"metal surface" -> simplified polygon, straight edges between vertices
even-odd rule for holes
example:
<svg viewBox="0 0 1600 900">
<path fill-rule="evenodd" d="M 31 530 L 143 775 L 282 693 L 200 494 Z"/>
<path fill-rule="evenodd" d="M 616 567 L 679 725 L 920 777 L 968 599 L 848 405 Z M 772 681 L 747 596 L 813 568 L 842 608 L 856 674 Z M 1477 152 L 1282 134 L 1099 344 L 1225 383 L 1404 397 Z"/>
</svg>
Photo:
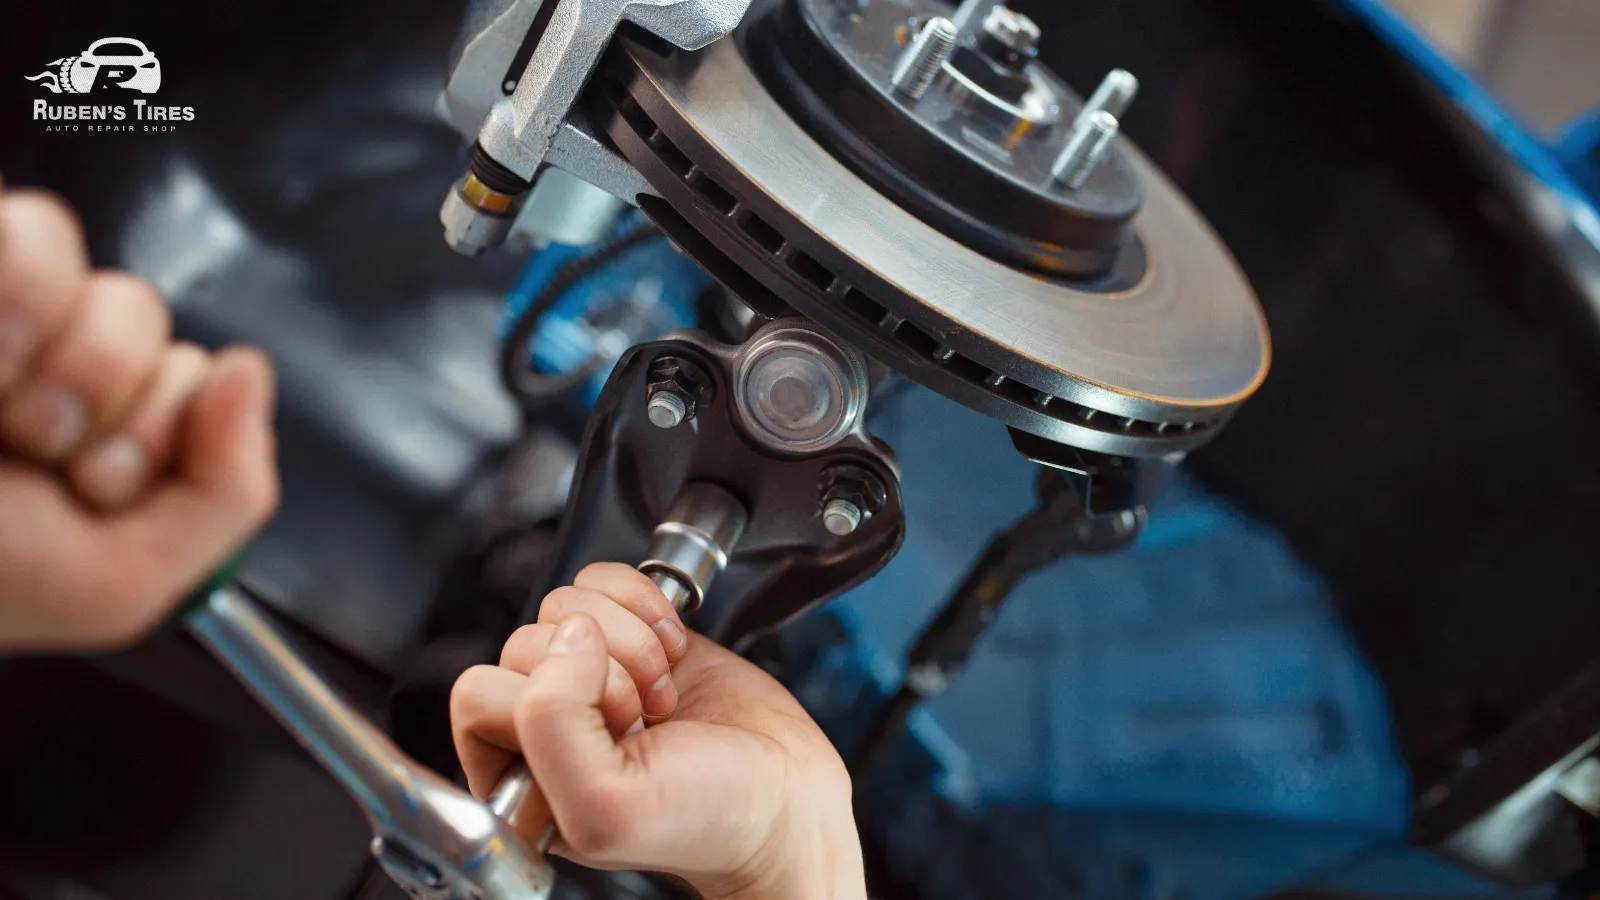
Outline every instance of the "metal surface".
<svg viewBox="0 0 1600 900">
<path fill-rule="evenodd" d="M 1107 74 L 1084 104 L 1078 116 L 1079 121 L 1101 111 L 1106 112 L 1120 120 L 1137 95 L 1139 84 L 1138 79 L 1125 69 L 1117 68 Z"/>
<path fill-rule="evenodd" d="M 1119 123 L 1111 113 L 1101 110 L 1076 120 L 1071 138 L 1053 168 L 1053 177 L 1074 190 L 1081 189 L 1091 176 L 1118 134 Z"/>
<path fill-rule="evenodd" d="M 768 448 L 785 453 L 819 452 L 837 444 L 859 428 L 869 400 L 870 384 L 866 360 L 859 352 L 844 346 L 807 321 L 792 319 L 772 323 L 756 333 L 744 347 L 735 373 L 734 398 L 745 434 Z"/>
<path fill-rule="evenodd" d="M 467 256 L 477 256 L 503 243 L 515 220 L 515 216 L 492 214 L 475 207 L 462 194 L 462 178 L 447 194 L 440 208 L 439 219 L 444 228 L 446 244 L 456 251 Z"/>
<path fill-rule="evenodd" d="M 515 252 L 528 252 L 553 244 L 582 247 L 599 244 L 609 236 L 626 205 L 613 194 L 561 169 L 551 167 L 541 174 L 507 236 L 507 245 Z"/>
<path fill-rule="evenodd" d="M 699 49 L 726 35 L 741 21 L 750 0 L 592 0 L 557 2 L 549 15 L 523 72 L 510 72 L 512 62 L 543 10 L 541 0 L 514 0 L 510 3 L 478 8 L 469 19 L 479 30 L 460 39 L 465 50 L 456 68 L 471 60 L 471 67 L 459 81 L 452 76 L 452 89 L 470 96 L 447 101 L 450 109 L 479 110 L 488 99 L 488 110 L 471 134 L 497 162 L 529 181 L 551 153 L 558 134 L 601 55 L 621 23 L 628 20 L 683 49 Z M 509 97 L 502 97 L 506 73 L 517 82 Z M 498 79 L 494 72 L 496 59 L 506 63 Z"/>
<path fill-rule="evenodd" d="M 843 499 L 832 499 L 824 505 L 822 518 L 824 525 L 830 533 L 840 536 L 850 535 L 859 527 L 863 518 L 863 512 L 859 506 L 851 501 Z"/>
<path fill-rule="evenodd" d="M 986 36 L 994 39 L 1008 50 L 1031 59 L 1036 54 L 1042 35 L 1038 25 L 1030 18 L 1003 5 L 991 9 L 982 22 L 983 31 Z"/>
<path fill-rule="evenodd" d="M 736 41 L 718 43 L 695 55 L 663 57 L 624 40 L 634 77 L 628 87 L 634 111 L 612 121 L 611 136 L 687 220 L 709 232 L 725 229 L 752 255 L 775 252 L 812 279 L 753 272 L 764 286 L 835 333 L 922 383 L 987 415 L 1046 438 L 1106 452 L 1150 456 L 1200 445 L 1263 381 L 1269 358 L 1266 324 L 1244 277 L 1210 228 L 1156 168 L 1129 144 L 1124 151 L 1148 191 L 1145 209 L 1133 225 L 1154 264 L 1139 284 L 1111 295 L 1073 289 L 996 264 L 903 211 L 864 183 L 785 114 L 751 70 Z M 653 128 L 697 165 L 702 182 L 713 167 L 725 182 L 715 186 L 738 203 L 733 215 L 706 213 L 708 200 L 683 191 L 695 186 L 652 167 L 642 142 Z M 775 249 L 763 250 L 748 234 L 752 218 L 779 236 Z M 954 351 L 950 360 L 932 358 L 941 347 Z"/>
<path fill-rule="evenodd" d="M 926 23 L 903 53 L 891 76 L 891 84 L 895 90 L 914 100 L 920 99 L 926 92 L 953 52 L 959 33 L 955 25 L 944 17 L 934 17 Z"/>
<path fill-rule="evenodd" d="M 654 578 L 665 575 L 688 589 L 687 596 L 669 597 L 680 612 L 694 612 L 703 604 L 706 591 L 727 566 L 730 555 L 738 545 L 748 524 L 748 513 L 737 499 L 726 491 L 709 483 L 692 483 L 685 486 L 669 510 L 664 521 L 655 528 L 647 556 L 638 566 L 640 571 Z"/>
<path fill-rule="evenodd" d="M 244 595 L 232 586 L 213 591 L 187 619 L 188 627 L 257 697 L 352 796 L 368 818 L 374 833 L 371 850 L 388 873 L 419 900 L 535 900 L 548 896 L 554 875 L 547 862 L 527 852 L 512 826 L 483 803 L 404 755 L 379 731 L 338 697 L 298 656 Z"/>
<path fill-rule="evenodd" d="M 650 395 L 647 406 L 650 423 L 661 429 L 670 429 L 676 427 L 684 421 L 688 413 L 687 405 L 677 394 L 662 390 Z"/>
<path fill-rule="evenodd" d="M 555 541 L 558 550 L 542 588 L 550 589 L 567 582 L 584 566 L 595 561 L 651 558 L 656 539 L 669 538 L 684 560 L 655 558 L 656 568 L 689 575 L 720 565 L 716 547 L 726 554 L 726 567 L 690 624 L 721 643 L 733 644 L 791 621 L 815 605 L 867 579 L 891 558 L 904 536 L 898 476 L 891 454 L 859 425 L 840 442 L 820 452 L 779 454 L 755 441 L 741 424 L 731 391 L 742 348 L 718 343 L 700 332 L 679 331 L 661 341 L 632 348 L 618 364 L 590 416 L 571 495 Z M 678 428 L 663 431 L 649 422 L 644 397 L 658 361 L 692 365 L 707 380 L 694 417 Z M 828 472 L 842 467 L 862 470 L 877 484 L 879 509 L 850 536 L 831 535 L 820 522 Z M 749 517 L 735 549 L 730 547 L 735 522 L 730 519 L 713 528 L 656 527 L 664 522 L 700 519 L 705 513 L 677 513 L 677 504 L 694 500 L 701 492 L 684 494 L 685 485 L 713 485 L 735 498 Z M 536 620 L 537 607 L 529 608 L 523 619 Z"/>
</svg>

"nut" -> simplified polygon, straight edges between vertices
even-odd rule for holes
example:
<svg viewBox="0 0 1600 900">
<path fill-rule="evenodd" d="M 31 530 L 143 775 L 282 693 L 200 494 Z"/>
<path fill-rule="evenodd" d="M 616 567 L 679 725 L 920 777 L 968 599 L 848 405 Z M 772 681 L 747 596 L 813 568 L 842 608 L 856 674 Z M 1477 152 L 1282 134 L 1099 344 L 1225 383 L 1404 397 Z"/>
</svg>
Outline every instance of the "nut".
<svg viewBox="0 0 1600 900">
<path fill-rule="evenodd" d="M 881 480 L 867 468 L 853 464 L 837 464 L 824 470 L 820 483 L 820 507 L 826 528 L 833 534 L 844 536 L 854 532 L 876 513 L 881 511 L 887 502 L 887 492 Z"/>
<path fill-rule="evenodd" d="M 664 355 L 653 362 L 648 373 L 646 393 L 648 416 L 657 427 L 670 428 L 684 421 L 692 420 L 712 397 L 712 382 L 698 365 L 684 358 Z M 670 411 L 672 421 L 667 420 Z"/>
</svg>

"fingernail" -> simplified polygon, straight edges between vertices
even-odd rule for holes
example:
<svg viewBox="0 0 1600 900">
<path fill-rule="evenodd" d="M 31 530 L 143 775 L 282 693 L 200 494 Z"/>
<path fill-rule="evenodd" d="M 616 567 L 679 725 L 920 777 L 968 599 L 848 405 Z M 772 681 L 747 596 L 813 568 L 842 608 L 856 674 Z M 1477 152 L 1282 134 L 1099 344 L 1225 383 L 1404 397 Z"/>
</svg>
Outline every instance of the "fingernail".
<svg viewBox="0 0 1600 900">
<path fill-rule="evenodd" d="M 88 426 L 87 408 L 74 392 L 56 386 L 35 386 L 24 391 L 15 398 L 5 416 L 4 429 L 7 438 L 20 448 L 29 451 L 47 461 L 58 461 L 67 455 L 82 441 Z"/>
<path fill-rule="evenodd" d="M 93 499 L 106 504 L 118 503 L 133 497 L 144 485 L 147 478 L 149 465 L 146 453 L 138 443 L 128 437 L 116 437 L 104 443 L 85 456 L 76 471 L 79 487 Z"/>
<path fill-rule="evenodd" d="M 12 317 L 2 317 L 0 321 L 0 391 L 9 388 L 21 374 L 23 366 L 32 347 L 33 341 L 32 328 L 23 320 Z"/>
<path fill-rule="evenodd" d="M 674 618 L 668 617 L 657 622 L 653 627 L 664 648 L 669 652 L 674 652 L 682 648 L 687 641 L 687 634 Z"/>
<path fill-rule="evenodd" d="M 645 723 L 641 715 L 626 731 L 625 737 L 637 734 L 645 730 Z"/>
<path fill-rule="evenodd" d="M 553 654 L 565 654 L 570 653 L 579 648 L 587 638 L 587 628 L 584 618 L 574 617 L 566 620 L 558 628 L 550 644 L 549 652 Z"/>
<path fill-rule="evenodd" d="M 662 676 L 655 682 L 647 693 L 643 701 L 643 705 L 646 711 L 655 716 L 662 716 L 670 714 L 675 708 L 678 697 L 677 691 L 670 674 Z"/>
</svg>

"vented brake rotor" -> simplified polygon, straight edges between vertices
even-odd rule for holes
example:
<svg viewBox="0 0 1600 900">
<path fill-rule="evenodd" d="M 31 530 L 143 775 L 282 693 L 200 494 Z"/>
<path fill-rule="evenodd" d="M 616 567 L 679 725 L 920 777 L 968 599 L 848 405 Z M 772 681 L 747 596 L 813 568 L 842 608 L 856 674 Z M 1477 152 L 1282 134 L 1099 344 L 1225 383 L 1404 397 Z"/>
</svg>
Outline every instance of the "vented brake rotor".
<svg viewBox="0 0 1600 900">
<path fill-rule="evenodd" d="M 1058 105 L 1052 120 L 1012 129 L 999 154 L 976 125 L 950 125 L 973 87 L 949 66 L 930 96 L 914 104 L 874 80 L 873 65 L 886 64 L 928 17 L 953 12 L 945 3 L 774 1 L 757 4 L 735 37 L 691 53 L 624 33 L 603 67 L 598 98 L 612 139 L 667 203 L 646 205 L 685 249 L 741 294 L 774 297 L 921 384 L 1020 431 L 1082 449 L 1144 458 L 1190 449 L 1206 442 L 1266 376 L 1270 353 L 1265 320 L 1247 280 L 1209 225 L 1151 162 L 1124 138 L 1078 195 L 1059 184 L 1031 182 L 1038 160 L 1058 153 L 1083 102 L 1044 70 L 1036 75 Z M 906 193 L 929 180 L 915 171 L 923 156 L 882 159 L 882 133 L 863 134 L 820 115 L 825 106 L 864 127 L 876 107 L 898 111 L 913 142 L 943 129 L 939 151 L 971 155 L 973 177 L 996 177 L 997 192 L 1028 190 L 1028 203 L 1058 203 L 1065 218 L 1132 179 L 1137 213 L 1109 243 L 1099 231 L 1092 247 L 1106 262 L 1093 272 L 1060 271 L 1052 259 L 1080 260 L 1039 228 L 1023 237 L 1038 242 L 1040 264 L 998 251 L 990 234 L 970 236 L 971 201 L 947 192 Z M 792 58 L 771 40 L 774 24 L 806 28 L 813 48 Z M 838 45 L 844 39 L 884 44 L 878 60 Z M 813 80 L 825 80 L 813 57 L 819 45 L 834 68 L 821 96 Z M 1008 207 L 985 211 L 991 225 Z M 952 206 L 948 219 L 928 210 Z"/>
</svg>

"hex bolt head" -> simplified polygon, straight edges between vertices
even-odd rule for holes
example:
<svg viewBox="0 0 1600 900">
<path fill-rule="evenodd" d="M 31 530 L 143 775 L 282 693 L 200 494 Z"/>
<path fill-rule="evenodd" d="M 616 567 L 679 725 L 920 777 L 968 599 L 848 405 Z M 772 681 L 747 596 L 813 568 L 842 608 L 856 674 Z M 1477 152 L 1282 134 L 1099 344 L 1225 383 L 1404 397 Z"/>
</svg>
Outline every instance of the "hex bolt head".
<svg viewBox="0 0 1600 900">
<path fill-rule="evenodd" d="M 661 429 L 671 429 L 681 424 L 687 416 L 688 410 L 687 405 L 681 397 L 669 390 L 660 390 L 652 394 L 649 398 L 647 410 L 647 417 L 652 424 Z"/>
<path fill-rule="evenodd" d="M 825 505 L 823 512 L 823 522 L 828 531 L 837 536 L 847 536 L 855 532 L 862 522 L 863 514 L 859 506 L 849 500 L 840 498 L 831 500 Z"/>
<path fill-rule="evenodd" d="M 687 359 L 665 354 L 652 362 L 647 377 L 646 396 L 647 400 L 646 415 L 650 422 L 658 428 L 671 429 L 696 416 L 700 408 L 711 399 L 712 382 L 699 366 Z"/>
</svg>

